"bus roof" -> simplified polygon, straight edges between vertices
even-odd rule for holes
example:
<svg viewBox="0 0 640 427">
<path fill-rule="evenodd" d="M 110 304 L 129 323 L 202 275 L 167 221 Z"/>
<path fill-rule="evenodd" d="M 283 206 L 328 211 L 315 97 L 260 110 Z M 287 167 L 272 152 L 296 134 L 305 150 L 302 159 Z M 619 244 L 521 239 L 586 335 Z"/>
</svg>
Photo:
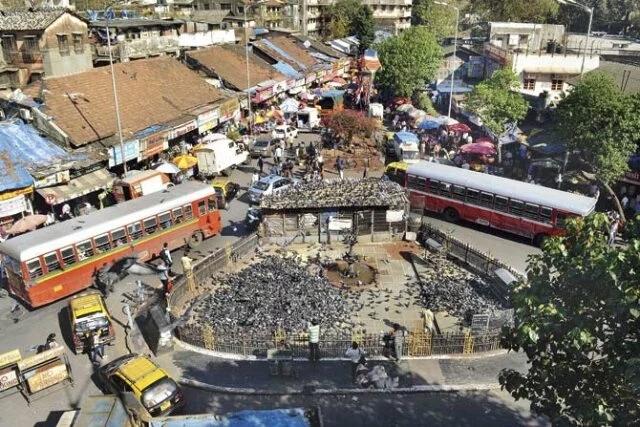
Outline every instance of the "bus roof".
<svg viewBox="0 0 640 427">
<path fill-rule="evenodd" d="M 179 207 L 196 199 L 203 198 L 215 195 L 215 189 L 203 183 L 190 181 L 165 190 L 147 195 L 93 212 L 87 215 L 77 217 L 17 236 L 0 244 L 0 252 L 20 261 L 26 261 L 61 248 L 77 243 L 171 209 Z"/>
<path fill-rule="evenodd" d="M 595 198 L 588 197 L 541 186 L 455 167 L 424 161 L 410 165 L 407 174 L 420 176 L 452 184 L 473 188 L 478 190 L 492 193 L 511 198 L 549 207 L 568 212 L 586 216 L 594 210 L 596 202 Z"/>
</svg>

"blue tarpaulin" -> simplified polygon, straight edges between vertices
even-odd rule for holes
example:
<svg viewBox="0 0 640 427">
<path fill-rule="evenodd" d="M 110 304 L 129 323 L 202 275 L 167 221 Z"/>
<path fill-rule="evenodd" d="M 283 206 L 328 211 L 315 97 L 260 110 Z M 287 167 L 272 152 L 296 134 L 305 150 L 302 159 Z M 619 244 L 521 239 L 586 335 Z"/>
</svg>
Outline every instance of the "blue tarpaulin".
<svg viewBox="0 0 640 427">
<path fill-rule="evenodd" d="M 277 63 L 272 65 L 275 69 L 287 77 L 294 78 L 298 78 L 302 77 L 302 74 L 297 71 L 290 65 L 286 63 L 280 62 Z"/>
<path fill-rule="evenodd" d="M 298 65 L 301 69 L 307 69 L 308 67 L 300 61 L 288 54 L 277 46 L 273 44 L 273 43 L 266 39 L 261 40 L 266 46 L 275 51 L 283 57 L 288 60 L 293 62 Z"/>
<path fill-rule="evenodd" d="M 33 184 L 33 179 L 27 171 L 31 168 L 35 169 L 69 161 L 71 157 L 65 150 L 44 138 L 40 136 L 34 128 L 19 121 L 0 123 L 0 164 L 0 191 L 27 187 Z"/>
<path fill-rule="evenodd" d="M 305 415 L 303 409 L 299 408 L 292 409 L 260 410 L 245 410 L 222 417 L 202 416 L 189 416 L 167 417 L 152 419 L 150 423 L 150 427 L 257 427 L 309 427 L 312 425 Z"/>
<path fill-rule="evenodd" d="M 394 134 L 394 139 L 396 139 L 399 144 L 413 143 L 417 143 L 419 142 L 418 137 L 414 133 L 408 132 L 398 132 Z"/>
</svg>

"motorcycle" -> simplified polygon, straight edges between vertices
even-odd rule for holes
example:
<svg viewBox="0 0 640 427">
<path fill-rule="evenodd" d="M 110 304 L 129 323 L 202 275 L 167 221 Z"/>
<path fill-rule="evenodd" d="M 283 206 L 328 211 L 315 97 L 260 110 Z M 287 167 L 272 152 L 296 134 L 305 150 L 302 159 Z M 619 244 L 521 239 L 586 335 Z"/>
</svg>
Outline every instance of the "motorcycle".
<svg viewBox="0 0 640 427">
<path fill-rule="evenodd" d="M 260 209 L 255 207 L 249 207 L 245 218 L 245 222 L 246 230 L 249 232 L 255 231 L 258 227 L 262 220 L 262 215 Z"/>
</svg>

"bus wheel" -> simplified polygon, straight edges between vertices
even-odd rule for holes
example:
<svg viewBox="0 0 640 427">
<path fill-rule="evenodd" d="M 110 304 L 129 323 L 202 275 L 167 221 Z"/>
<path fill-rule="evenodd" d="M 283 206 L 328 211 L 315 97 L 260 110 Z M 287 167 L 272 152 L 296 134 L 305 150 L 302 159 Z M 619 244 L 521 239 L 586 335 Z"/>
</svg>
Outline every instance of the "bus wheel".
<svg viewBox="0 0 640 427">
<path fill-rule="evenodd" d="M 549 235 L 542 233 L 540 233 L 535 236 L 533 240 L 533 244 L 537 247 L 539 247 L 541 248 L 546 239 L 550 236 Z"/>
<path fill-rule="evenodd" d="M 202 243 L 203 239 L 203 234 L 200 232 L 195 232 L 191 237 L 188 243 L 188 245 L 191 249 L 195 249 L 196 248 Z"/>
<path fill-rule="evenodd" d="M 446 208 L 443 213 L 443 216 L 446 221 L 454 223 L 458 222 L 459 218 L 459 214 L 455 209 L 451 208 Z"/>
</svg>

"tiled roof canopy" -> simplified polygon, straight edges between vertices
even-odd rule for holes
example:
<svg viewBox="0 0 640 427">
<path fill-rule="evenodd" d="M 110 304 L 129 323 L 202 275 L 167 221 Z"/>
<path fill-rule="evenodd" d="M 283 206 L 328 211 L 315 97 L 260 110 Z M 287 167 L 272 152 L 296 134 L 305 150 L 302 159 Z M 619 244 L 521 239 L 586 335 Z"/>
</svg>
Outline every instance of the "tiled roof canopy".
<svg viewBox="0 0 640 427">
<path fill-rule="evenodd" d="M 61 8 L 55 9 L 43 9 L 39 10 L 21 9 L 4 10 L 0 11 L 0 31 L 17 31 L 44 30 L 68 10 Z"/>
</svg>

